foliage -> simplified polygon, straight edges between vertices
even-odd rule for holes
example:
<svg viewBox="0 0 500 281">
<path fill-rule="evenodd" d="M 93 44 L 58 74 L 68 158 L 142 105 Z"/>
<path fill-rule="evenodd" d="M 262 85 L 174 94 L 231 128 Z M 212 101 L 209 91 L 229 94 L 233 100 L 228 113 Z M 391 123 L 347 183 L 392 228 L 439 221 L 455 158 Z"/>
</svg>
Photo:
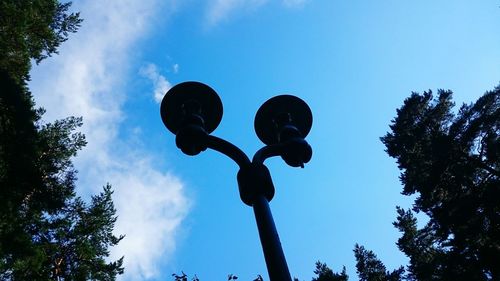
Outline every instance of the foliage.
<svg viewBox="0 0 500 281">
<path fill-rule="evenodd" d="M 348 275 L 344 266 L 341 273 L 334 273 L 324 262 L 323 264 L 319 260 L 316 264 L 316 268 L 314 272 L 317 276 L 311 280 L 313 281 L 348 281 Z M 188 281 L 189 277 L 184 272 L 180 272 L 183 273 L 179 275 L 174 273 L 172 275 L 175 281 Z M 235 275 L 229 274 L 227 280 L 236 280 L 239 278 Z M 252 281 L 264 281 L 264 278 L 260 274 Z M 199 281 L 198 277 L 195 274 L 194 277 L 189 280 L 195 281 Z M 294 277 L 294 281 L 298 281 L 300 280 Z"/>
<path fill-rule="evenodd" d="M 76 171 L 70 161 L 86 143 L 84 135 L 75 131 L 82 123 L 82 118 L 71 117 L 46 124 L 41 121 L 44 110 L 36 109 L 31 95 L 26 86 L 32 59 L 38 62 L 56 52 L 59 45 L 67 39 L 69 33 L 76 31 L 81 22 L 79 14 L 68 12 L 71 3 L 60 3 L 54 0 L 13 1 L 0 0 L 0 86 L 0 189 L 0 280 L 115 280 L 117 275 L 122 273 L 123 258 L 109 262 L 109 247 L 116 245 L 124 237 L 112 235 L 116 217 L 111 188 L 108 184 L 100 194 L 93 196 L 90 203 L 86 203 L 75 194 Z"/>
<path fill-rule="evenodd" d="M 355 257 L 357 262 L 356 265 L 358 275 L 360 281 L 396 281 L 401 280 L 402 276 L 404 272 L 403 266 L 398 269 L 391 272 L 387 271 L 386 268 L 381 261 L 377 259 L 376 255 L 371 251 L 367 250 L 362 246 L 356 244 L 354 249 Z"/>
<path fill-rule="evenodd" d="M 2 55 L 0 58 L 0 69 L 8 69 L 14 79 L 20 82 L 28 79 L 31 66 L 30 60 L 34 60 L 38 63 L 47 57 L 57 52 L 57 49 L 61 43 L 67 40 L 69 33 L 76 32 L 82 21 L 79 16 L 79 13 L 72 13 L 68 11 L 72 3 L 61 3 L 56 0 L 38 0 L 22 1 L 0 0 L 0 52 Z"/>
<path fill-rule="evenodd" d="M 326 263 L 322 263 L 318 260 L 316 263 L 316 268 L 314 272 L 317 276 L 312 279 L 312 281 L 347 281 L 348 279 L 348 275 L 346 274 L 346 270 L 345 265 L 343 268 L 341 273 L 335 273 L 328 267 Z"/>
<path fill-rule="evenodd" d="M 1 189 L 0 196 L 0 280 L 114 280 L 116 275 L 123 272 L 122 259 L 108 263 L 105 259 L 109 256 L 108 247 L 116 245 L 123 237 L 115 237 L 112 232 L 116 218 L 109 184 L 99 195 L 93 196 L 89 205 L 75 195 L 76 172 L 70 160 L 86 143 L 84 136 L 74 130 L 81 125 L 81 118 L 72 117 L 49 124 L 41 124 L 42 110 L 35 110 L 31 95 L 24 85 L 17 82 L 3 71 L 0 76 L 0 85 L 2 92 L 0 99 L 0 184 Z"/>
<path fill-rule="evenodd" d="M 412 211 L 397 207 L 398 217 L 394 224 L 403 234 L 396 245 L 410 258 L 407 280 L 500 280 L 500 86 L 491 91 L 487 92 L 474 103 L 469 105 L 462 105 L 458 112 L 453 113 L 452 91 L 439 91 L 436 100 L 430 91 L 419 94 L 413 93 L 397 112 L 397 117 L 391 122 L 391 131 L 381 138 L 387 149 L 387 153 L 396 160 L 402 172 L 400 178 L 403 185 L 403 195 L 417 195 Z M 422 228 L 418 228 L 414 212 L 422 212 L 429 217 L 428 223 Z"/>
</svg>

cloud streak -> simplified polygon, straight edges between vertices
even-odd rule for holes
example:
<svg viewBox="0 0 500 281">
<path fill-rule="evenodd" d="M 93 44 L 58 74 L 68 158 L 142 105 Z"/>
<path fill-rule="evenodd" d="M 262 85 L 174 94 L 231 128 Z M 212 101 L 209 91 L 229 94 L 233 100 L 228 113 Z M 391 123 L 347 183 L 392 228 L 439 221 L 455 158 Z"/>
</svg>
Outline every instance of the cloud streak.
<svg viewBox="0 0 500 281">
<path fill-rule="evenodd" d="M 259 7 L 267 2 L 267 0 L 214 0 L 209 2 L 206 14 L 206 19 L 209 26 L 213 26 L 226 19 L 233 13 L 240 10 L 245 9 L 254 9 Z"/>
<path fill-rule="evenodd" d="M 107 182 L 111 183 L 115 189 L 114 200 L 119 216 L 115 229 L 117 234 L 125 234 L 126 238 L 111 251 L 114 258 L 125 256 L 125 273 L 121 280 L 144 280 L 157 276 L 159 259 L 171 256 L 175 249 L 176 233 L 189 208 L 190 203 L 185 196 L 182 182 L 173 175 L 158 171 L 152 154 L 133 146 L 131 141 L 118 137 L 127 113 L 121 109 L 127 99 L 125 79 L 133 66 L 130 61 L 130 55 L 141 38 L 148 30 L 150 20 L 155 16 L 159 5 L 166 5 L 159 0 L 89 1 L 77 1 L 74 8 L 80 12 L 85 20 L 80 31 L 72 36 L 60 49 L 60 55 L 49 59 L 33 69 L 31 88 L 39 105 L 47 108 L 46 121 L 72 116 L 84 116 L 84 125 L 81 130 L 86 134 L 88 145 L 74 161 L 79 173 L 78 192 L 85 194 L 95 193 Z M 159 100 L 160 92 L 170 87 L 170 83 L 154 69 L 150 69 L 149 77 L 155 79 L 155 100 Z"/>
<path fill-rule="evenodd" d="M 230 18 L 234 14 L 239 12 L 243 10 L 254 10 L 266 4 L 270 0 L 209 0 L 208 5 L 205 16 L 208 26 L 214 26 L 221 22 Z M 309 0 L 281 0 L 283 5 L 288 8 L 293 8 L 302 7 Z"/>
<path fill-rule="evenodd" d="M 160 103 L 162 99 L 165 94 L 172 86 L 170 82 L 162 75 L 159 73 L 158 68 L 155 64 L 150 63 L 140 69 L 140 74 L 149 79 L 153 84 L 154 89 L 153 92 L 153 97 L 156 102 Z M 174 73 L 178 73 L 178 63 L 173 66 Z"/>
</svg>

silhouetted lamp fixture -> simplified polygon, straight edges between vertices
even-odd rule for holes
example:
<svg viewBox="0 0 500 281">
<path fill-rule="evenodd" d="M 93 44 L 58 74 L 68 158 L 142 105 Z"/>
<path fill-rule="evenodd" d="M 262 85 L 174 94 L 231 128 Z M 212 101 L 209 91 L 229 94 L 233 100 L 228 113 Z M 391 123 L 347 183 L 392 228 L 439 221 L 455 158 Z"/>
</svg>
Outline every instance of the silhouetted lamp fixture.
<svg viewBox="0 0 500 281">
<path fill-rule="evenodd" d="M 291 95 L 282 95 L 271 98 L 262 105 L 257 112 L 254 125 L 258 138 L 266 145 L 257 151 L 251 161 L 246 154 L 233 144 L 210 134 L 216 129 L 222 118 L 223 109 L 221 101 L 216 92 L 207 85 L 197 82 L 184 82 L 173 87 L 167 92 L 162 101 L 160 111 L 162 120 L 169 131 L 176 135 L 176 145 L 187 155 L 196 155 L 208 148 L 221 152 L 235 161 L 239 166 L 237 177 L 240 197 L 245 204 L 253 207 L 268 272 L 271 281 L 292 281 L 268 202 L 274 197 L 275 190 L 270 173 L 264 163 L 266 159 L 275 156 L 281 156 L 286 163 L 293 167 L 302 167 L 311 159 L 312 149 L 305 139 L 312 126 L 312 113 L 307 104 L 299 98 Z"/>
</svg>

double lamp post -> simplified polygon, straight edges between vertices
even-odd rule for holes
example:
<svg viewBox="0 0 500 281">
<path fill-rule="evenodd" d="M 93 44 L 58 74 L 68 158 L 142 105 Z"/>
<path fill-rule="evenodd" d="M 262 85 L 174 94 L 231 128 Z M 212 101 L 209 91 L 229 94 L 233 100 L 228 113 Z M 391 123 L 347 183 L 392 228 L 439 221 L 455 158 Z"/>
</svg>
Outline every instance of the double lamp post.
<svg viewBox="0 0 500 281">
<path fill-rule="evenodd" d="M 302 167 L 311 159 L 312 153 L 311 147 L 304 139 L 311 129 L 312 123 L 312 114 L 310 109 L 304 101 L 292 95 L 282 95 L 271 98 L 262 105 L 257 112 L 254 124 L 256 134 L 265 146 L 257 151 L 251 160 L 244 152 L 230 142 L 210 134 L 214 131 L 221 121 L 223 112 L 221 100 L 215 91 L 207 85 L 197 82 L 185 82 L 172 87 L 163 98 L 160 111 L 162 120 L 167 129 L 174 134 L 177 147 L 185 154 L 193 156 L 209 148 L 219 152 L 231 158 L 239 167 L 237 179 L 241 201 L 253 208 L 270 280 L 275 281 L 291 281 L 291 277 L 269 206 L 275 192 L 270 173 L 264 162 L 269 157 L 280 156 L 289 165 L 293 167 Z"/>
</svg>

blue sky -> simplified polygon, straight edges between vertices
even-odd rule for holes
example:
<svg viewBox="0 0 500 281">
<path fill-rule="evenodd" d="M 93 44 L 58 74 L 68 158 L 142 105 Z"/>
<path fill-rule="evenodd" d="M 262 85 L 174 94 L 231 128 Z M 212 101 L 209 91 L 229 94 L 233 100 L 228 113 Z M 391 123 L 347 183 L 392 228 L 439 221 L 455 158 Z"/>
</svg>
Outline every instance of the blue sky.
<svg viewBox="0 0 500 281">
<path fill-rule="evenodd" d="M 72 36 L 60 49 L 60 54 L 33 68 L 31 87 L 38 105 L 47 108 L 46 121 L 73 115 L 82 116 L 89 145 L 74 160 L 79 172 L 78 192 L 86 198 L 108 182 L 115 188 L 114 200 L 119 214 L 116 231 L 127 236 L 112 253 L 115 258 L 125 254 L 126 273 L 120 280 L 169 280 L 171 273 L 183 271 L 191 275 L 196 273 L 201 280 L 224 280 L 229 272 L 238 275 L 241 280 L 253 280 L 257 274 L 267 275 L 252 210 L 239 200 L 236 181 L 237 166 L 222 155 L 209 150 L 196 157 L 186 156 L 176 149 L 173 136 L 164 128 L 159 116 L 159 100 L 171 86 L 184 81 L 194 80 L 208 84 L 218 92 L 224 105 L 224 117 L 214 134 L 232 142 L 251 155 L 262 146 L 253 129 L 253 118 L 260 105 L 273 96 L 285 93 L 297 95 L 309 104 L 313 112 L 313 127 L 307 139 L 313 148 L 313 158 L 304 169 L 290 168 L 280 158 L 267 160 L 277 190 L 271 206 L 292 275 L 304 280 L 312 279 L 315 260 L 321 260 L 337 270 L 345 265 L 352 280 L 356 280 L 353 245 L 359 243 L 375 251 L 391 270 L 407 261 L 395 246 L 398 234 L 391 224 L 395 217 L 395 205 L 411 207 L 411 199 L 400 195 L 399 172 L 393 160 L 386 155 L 379 138 L 387 132 L 390 121 L 405 98 L 413 91 L 451 89 L 458 104 L 473 101 L 500 83 L 500 3 L 496 1 L 391 1 L 247 0 L 181 1 L 137 0 L 109 1 L 76 0 L 73 6 L 85 20 L 80 31 Z"/>
</svg>

